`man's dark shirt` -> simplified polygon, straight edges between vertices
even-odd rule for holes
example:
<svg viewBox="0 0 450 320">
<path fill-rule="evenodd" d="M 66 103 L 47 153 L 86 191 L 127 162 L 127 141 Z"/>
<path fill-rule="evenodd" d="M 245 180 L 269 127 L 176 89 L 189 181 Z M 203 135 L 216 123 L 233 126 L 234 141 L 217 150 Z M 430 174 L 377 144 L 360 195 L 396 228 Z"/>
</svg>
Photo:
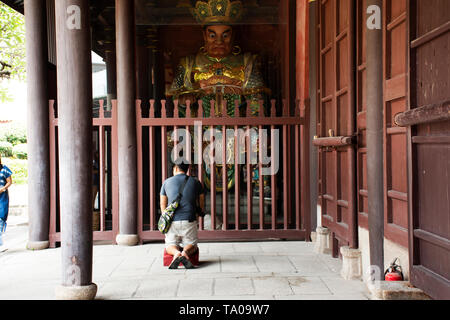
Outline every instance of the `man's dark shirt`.
<svg viewBox="0 0 450 320">
<path fill-rule="evenodd" d="M 180 202 L 179 206 L 175 212 L 173 221 L 178 221 L 187 220 L 191 222 L 196 221 L 196 213 L 197 199 L 204 191 L 203 187 L 199 180 L 193 177 L 190 177 L 186 184 L 184 189 L 182 198 Z M 180 189 L 186 177 L 186 174 L 179 174 L 165 180 L 161 188 L 160 195 L 167 196 L 168 198 L 168 204 L 175 200 L 178 195 Z"/>
</svg>

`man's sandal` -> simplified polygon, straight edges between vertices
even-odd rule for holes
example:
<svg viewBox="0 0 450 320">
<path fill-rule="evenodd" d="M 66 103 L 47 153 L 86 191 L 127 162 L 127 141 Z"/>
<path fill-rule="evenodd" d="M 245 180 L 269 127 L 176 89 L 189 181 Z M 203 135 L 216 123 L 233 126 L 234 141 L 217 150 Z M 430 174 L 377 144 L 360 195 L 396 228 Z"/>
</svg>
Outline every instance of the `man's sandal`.
<svg viewBox="0 0 450 320">
<path fill-rule="evenodd" d="M 195 268 L 191 261 L 189 260 L 184 256 L 182 256 L 181 262 L 184 266 L 187 269 L 191 269 Z"/>
<path fill-rule="evenodd" d="M 169 269 L 177 269 L 180 263 L 181 261 L 182 263 L 182 258 L 183 258 L 185 257 L 181 256 L 181 255 L 176 258 L 174 258 L 169 266 Z"/>
</svg>

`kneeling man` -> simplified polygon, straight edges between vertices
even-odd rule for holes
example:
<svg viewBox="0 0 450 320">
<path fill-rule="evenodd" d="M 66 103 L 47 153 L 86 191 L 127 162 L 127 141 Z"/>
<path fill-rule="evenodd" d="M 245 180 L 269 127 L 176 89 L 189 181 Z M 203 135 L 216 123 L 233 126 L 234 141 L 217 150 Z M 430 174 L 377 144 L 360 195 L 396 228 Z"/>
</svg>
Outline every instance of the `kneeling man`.
<svg viewBox="0 0 450 320">
<path fill-rule="evenodd" d="M 190 165 L 182 163 L 174 166 L 173 177 L 167 179 L 163 183 L 160 194 L 160 202 L 161 212 L 167 208 L 168 204 L 175 200 L 183 184 L 186 183 L 182 194 L 180 203 L 174 214 L 173 221 L 168 232 L 165 236 L 166 250 L 168 254 L 173 255 L 173 259 L 169 267 L 171 269 L 177 269 L 181 262 L 187 268 L 192 268 L 194 267 L 189 257 L 196 252 L 198 240 L 197 209 L 198 205 L 203 213 L 205 201 L 204 189 L 200 181 L 197 178 L 186 176 Z"/>
</svg>

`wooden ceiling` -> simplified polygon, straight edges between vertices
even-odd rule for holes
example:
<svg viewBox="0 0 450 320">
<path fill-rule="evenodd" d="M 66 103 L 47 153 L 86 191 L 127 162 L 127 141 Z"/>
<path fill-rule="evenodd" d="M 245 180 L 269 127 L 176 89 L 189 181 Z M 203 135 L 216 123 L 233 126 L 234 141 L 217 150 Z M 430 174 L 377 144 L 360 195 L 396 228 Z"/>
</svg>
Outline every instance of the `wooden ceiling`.
<svg viewBox="0 0 450 320">
<path fill-rule="evenodd" d="M 144 41 L 143 45 L 151 46 L 154 39 L 154 35 L 157 29 L 165 26 L 174 25 L 188 25 L 192 26 L 197 24 L 191 15 L 189 6 L 194 6 L 197 0 L 135 0 L 136 8 L 136 32 L 138 37 L 138 41 Z M 114 47 L 115 39 L 115 0 L 90 0 L 91 19 L 93 42 L 93 50 L 98 54 L 103 57 L 105 56 L 105 51 Z M 247 9 L 245 24 L 280 24 L 278 6 L 282 0 L 241 0 Z M 23 4 L 24 0 L 0 0 L 23 14 Z"/>
</svg>

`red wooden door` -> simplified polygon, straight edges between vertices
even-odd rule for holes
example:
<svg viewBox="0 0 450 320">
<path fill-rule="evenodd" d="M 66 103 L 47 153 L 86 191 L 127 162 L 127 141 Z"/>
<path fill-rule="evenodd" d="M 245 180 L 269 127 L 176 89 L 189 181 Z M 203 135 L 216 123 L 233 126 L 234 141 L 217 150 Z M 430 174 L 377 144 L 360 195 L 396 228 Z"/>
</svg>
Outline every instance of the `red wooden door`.
<svg viewBox="0 0 450 320">
<path fill-rule="evenodd" d="M 407 180 L 407 160 L 406 156 L 407 144 L 406 129 L 398 126 L 394 122 L 395 115 L 407 109 L 407 71 L 408 43 L 406 39 L 407 35 L 407 17 L 406 13 L 408 0 L 384 0 L 383 5 L 383 43 L 384 103 L 384 166 L 383 170 L 384 178 L 384 196 L 385 238 L 408 248 L 407 223 L 408 212 L 407 203 L 408 199 Z M 356 84 L 357 134 L 358 138 L 357 155 L 357 180 L 358 226 L 368 230 L 368 203 L 366 125 L 366 45 L 365 41 L 366 27 L 366 9 L 364 0 L 357 0 L 357 46 L 356 55 L 357 71 Z"/>
<path fill-rule="evenodd" d="M 354 79 L 354 25 L 353 21 L 355 5 L 354 0 L 328 0 L 319 2 L 320 22 L 320 42 L 319 59 L 320 63 L 319 100 L 319 107 L 317 131 L 318 137 L 314 140 L 314 144 L 323 146 L 319 148 L 319 202 L 322 212 L 322 225 L 329 228 L 332 234 L 332 252 L 334 257 L 339 256 L 339 247 L 344 245 L 357 246 L 355 182 L 355 150 L 352 140 L 355 130 Z"/>
<path fill-rule="evenodd" d="M 450 40 L 450 0 L 412 0 L 410 10 L 410 64 L 411 68 L 410 83 L 410 103 L 409 120 L 410 130 L 409 168 L 411 197 L 410 206 L 410 271 L 412 284 L 422 289 L 435 299 L 450 299 L 450 137 L 450 56 L 449 52 Z M 433 121 L 439 119 L 445 121 Z"/>
<path fill-rule="evenodd" d="M 383 5 L 384 60 L 383 58 L 384 70 L 384 176 L 384 194 L 385 238 L 395 242 L 406 248 L 408 247 L 407 223 L 408 211 L 407 203 L 408 199 L 407 176 L 407 145 L 406 128 L 397 126 L 394 121 L 395 115 L 407 109 L 407 59 L 408 55 L 407 34 L 407 0 L 384 0 Z"/>
</svg>

